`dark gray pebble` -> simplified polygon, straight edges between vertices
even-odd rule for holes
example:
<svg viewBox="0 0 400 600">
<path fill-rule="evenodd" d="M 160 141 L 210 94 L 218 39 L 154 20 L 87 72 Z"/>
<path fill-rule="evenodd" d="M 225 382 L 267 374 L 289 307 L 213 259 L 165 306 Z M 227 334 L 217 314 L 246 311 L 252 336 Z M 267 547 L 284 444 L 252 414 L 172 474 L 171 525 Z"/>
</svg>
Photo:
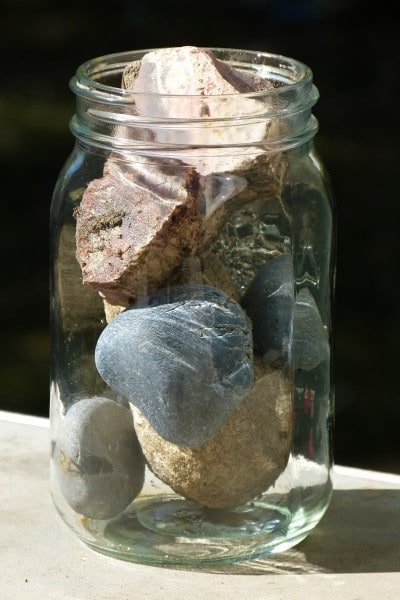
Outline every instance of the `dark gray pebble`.
<svg viewBox="0 0 400 600">
<path fill-rule="evenodd" d="M 253 380 L 253 366 L 251 324 L 239 304 L 220 291 L 210 286 L 190 285 L 171 288 L 144 299 L 119 315 L 105 328 L 98 341 L 95 356 L 97 369 L 108 385 L 127 397 L 143 414 L 160 436 L 175 444 L 190 447 L 197 447 L 211 440 L 251 387 Z"/>
<path fill-rule="evenodd" d="M 261 268 L 244 296 L 242 304 L 253 323 L 253 336 L 256 351 L 262 355 L 265 362 L 274 366 L 281 366 L 290 359 L 295 369 L 312 370 L 322 362 L 329 359 L 329 345 L 325 329 L 315 301 L 310 291 L 306 288 L 300 289 L 294 301 L 294 287 L 292 258 L 291 254 L 282 254 Z"/>
<path fill-rule="evenodd" d="M 242 304 L 253 323 L 253 334 L 255 350 L 263 356 L 265 362 L 274 366 L 280 366 L 288 360 L 293 316 L 294 298 L 292 257 L 289 253 L 278 256 L 260 269 L 243 298 Z"/>
<path fill-rule="evenodd" d="M 55 470 L 62 494 L 68 503 L 77 513 L 93 519 L 108 519 L 122 512 L 140 492 L 143 486 L 145 462 L 134 428 L 130 410 L 119 405 L 111 400 L 101 397 L 94 397 L 89 399 L 80 400 L 71 407 L 66 415 L 54 447 L 53 457 Z"/>
<path fill-rule="evenodd" d="M 295 369 L 313 370 L 321 363 L 329 360 L 330 354 L 330 349 L 326 331 L 313 296 L 307 288 L 299 290 L 296 300 L 294 323 L 294 330 L 292 356 L 293 364 Z"/>
</svg>

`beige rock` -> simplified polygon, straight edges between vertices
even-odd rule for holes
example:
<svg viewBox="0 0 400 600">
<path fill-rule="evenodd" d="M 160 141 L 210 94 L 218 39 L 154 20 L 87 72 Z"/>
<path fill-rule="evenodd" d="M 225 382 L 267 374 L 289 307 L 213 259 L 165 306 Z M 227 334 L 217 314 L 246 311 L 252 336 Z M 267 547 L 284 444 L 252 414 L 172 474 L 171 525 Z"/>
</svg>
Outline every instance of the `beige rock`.
<svg viewBox="0 0 400 600">
<path fill-rule="evenodd" d="M 179 494 L 204 506 L 217 509 L 237 507 L 260 495 L 269 488 L 283 471 L 287 463 L 291 445 L 291 391 L 289 382 L 280 371 L 269 371 L 258 379 L 249 393 L 211 441 L 197 448 L 187 448 L 169 443 L 157 434 L 137 408 L 131 405 L 138 438 L 149 466 L 155 475 Z"/>
<path fill-rule="evenodd" d="M 200 96 L 219 95 L 251 92 L 269 87 L 269 83 L 251 73 L 240 71 L 231 67 L 228 63 L 217 59 L 212 50 L 193 46 L 183 46 L 179 47 L 162 48 L 147 52 L 140 61 L 134 61 L 125 68 L 122 78 L 122 86 L 135 92 L 150 94 L 176 94 L 188 96 Z M 205 115 L 195 112 L 197 108 L 194 104 L 190 104 L 190 111 L 185 112 L 185 117 L 200 117 Z"/>
</svg>

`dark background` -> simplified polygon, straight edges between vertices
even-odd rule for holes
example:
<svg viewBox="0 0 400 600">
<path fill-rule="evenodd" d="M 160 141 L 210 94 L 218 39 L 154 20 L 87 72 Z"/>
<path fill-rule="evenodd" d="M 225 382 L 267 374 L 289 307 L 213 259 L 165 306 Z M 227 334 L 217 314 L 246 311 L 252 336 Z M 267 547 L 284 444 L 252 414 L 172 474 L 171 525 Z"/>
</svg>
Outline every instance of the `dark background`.
<svg viewBox="0 0 400 600">
<path fill-rule="evenodd" d="M 203 0 L 199 3 L 152 0 L 115 0 L 104 5 L 86 0 L 2 0 L 0 21 L 1 69 L 0 104 L 1 223 L 0 252 L 2 269 L 0 303 L 1 332 L 0 355 L 0 409 L 40 415 L 48 415 L 49 332 L 48 327 L 48 216 L 52 191 L 60 170 L 74 143 L 67 124 L 74 111 L 74 98 L 67 85 L 78 65 L 90 58 L 118 51 L 177 45 L 221 46 L 269 51 L 299 59 L 311 66 L 321 97 L 314 111 L 321 124 L 315 143 L 330 174 L 336 195 L 338 214 L 338 238 L 335 359 L 336 399 L 335 458 L 338 463 L 400 473 L 399 437 L 400 405 L 398 378 L 400 353 L 400 321 L 398 307 L 398 275 L 400 224 L 397 141 L 399 137 L 399 24 L 395 16 L 396 2 L 359 0 Z"/>
</svg>

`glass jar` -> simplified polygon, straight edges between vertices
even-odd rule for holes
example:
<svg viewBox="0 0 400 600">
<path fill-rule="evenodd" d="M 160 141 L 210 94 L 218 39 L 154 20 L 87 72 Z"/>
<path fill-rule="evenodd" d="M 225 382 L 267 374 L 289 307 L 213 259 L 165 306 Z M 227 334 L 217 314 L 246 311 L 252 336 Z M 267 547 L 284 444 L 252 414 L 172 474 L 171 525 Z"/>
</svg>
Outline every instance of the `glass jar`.
<svg viewBox="0 0 400 600">
<path fill-rule="evenodd" d="M 259 83 L 257 89 L 233 94 L 206 95 L 165 94 L 121 88 L 121 77 L 129 64 L 138 66 L 149 51 L 119 53 L 91 60 L 79 67 L 71 83 L 78 104 L 70 126 L 77 142 L 57 181 L 51 211 L 51 261 L 52 366 L 51 383 L 51 485 L 54 504 L 68 526 L 90 547 L 112 556 L 141 563 L 191 565 L 247 559 L 280 552 L 300 542 L 318 523 L 330 502 L 332 455 L 331 299 L 334 280 L 334 228 L 333 201 L 329 181 L 312 143 L 318 124 L 311 111 L 318 98 L 309 67 L 291 58 L 252 51 L 215 49 L 219 64 Z"/>
</svg>

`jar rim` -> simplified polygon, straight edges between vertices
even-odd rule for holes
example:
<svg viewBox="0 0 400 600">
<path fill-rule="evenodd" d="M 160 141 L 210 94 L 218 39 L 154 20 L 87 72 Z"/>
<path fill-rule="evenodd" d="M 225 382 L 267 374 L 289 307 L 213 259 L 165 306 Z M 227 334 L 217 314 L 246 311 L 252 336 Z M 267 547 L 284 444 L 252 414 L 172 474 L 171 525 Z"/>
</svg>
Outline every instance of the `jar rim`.
<svg viewBox="0 0 400 600">
<path fill-rule="evenodd" d="M 312 86 L 313 76 L 312 71 L 308 65 L 296 59 L 282 55 L 268 52 L 243 49 L 203 47 L 214 53 L 218 59 L 228 62 L 233 67 L 250 70 L 266 80 L 266 86 L 256 91 L 246 92 L 237 92 L 230 94 L 191 95 L 185 94 L 165 94 L 141 92 L 137 92 L 105 83 L 101 79 L 122 74 L 123 69 L 132 61 L 139 60 L 147 53 L 167 48 L 154 48 L 113 53 L 90 59 L 80 65 L 70 83 L 71 90 L 81 96 L 91 96 L 100 94 L 105 101 L 109 100 L 113 102 L 118 100 L 123 103 L 132 101 L 132 96 L 149 96 L 161 98 L 178 98 L 183 97 L 196 99 L 208 97 L 217 100 L 218 98 L 245 97 L 256 99 L 266 95 L 273 96 L 302 87 Z M 267 86 L 267 82 L 275 83 L 275 87 Z"/>
</svg>

